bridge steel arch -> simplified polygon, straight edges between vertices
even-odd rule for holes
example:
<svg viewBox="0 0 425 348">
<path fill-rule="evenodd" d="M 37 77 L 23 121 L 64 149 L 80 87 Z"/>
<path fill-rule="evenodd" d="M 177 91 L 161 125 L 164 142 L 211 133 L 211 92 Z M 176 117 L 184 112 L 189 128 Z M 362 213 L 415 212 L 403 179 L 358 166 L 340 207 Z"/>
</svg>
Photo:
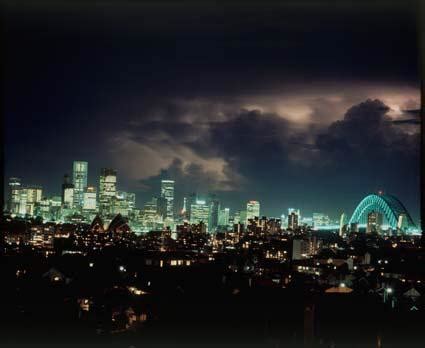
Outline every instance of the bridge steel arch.
<svg viewBox="0 0 425 348">
<path fill-rule="evenodd" d="M 407 220 L 407 227 L 416 227 L 410 215 L 404 206 L 396 197 L 389 195 L 380 195 L 372 194 L 367 196 L 359 203 L 349 221 L 349 224 L 354 223 L 366 223 L 368 214 L 373 211 L 381 213 L 385 216 L 389 226 L 393 229 L 397 229 L 398 219 L 401 214 L 404 214 Z"/>
</svg>

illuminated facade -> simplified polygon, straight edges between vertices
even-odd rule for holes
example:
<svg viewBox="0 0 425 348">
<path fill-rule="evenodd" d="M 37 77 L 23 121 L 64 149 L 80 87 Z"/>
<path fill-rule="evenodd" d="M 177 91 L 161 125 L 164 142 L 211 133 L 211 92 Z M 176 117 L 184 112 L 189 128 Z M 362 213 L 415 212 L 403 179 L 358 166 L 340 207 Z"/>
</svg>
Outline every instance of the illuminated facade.
<svg viewBox="0 0 425 348">
<path fill-rule="evenodd" d="M 73 208 L 74 204 L 74 186 L 71 182 L 70 184 L 69 176 L 65 174 L 64 179 L 64 181 L 62 185 L 62 204 L 65 209 L 69 209 Z"/>
<path fill-rule="evenodd" d="M 83 207 L 84 195 L 85 188 L 87 187 L 88 165 L 88 163 L 84 161 L 73 161 L 73 174 L 74 196 L 74 206 L 79 208 Z"/>
<path fill-rule="evenodd" d="M 209 229 L 208 222 L 209 218 L 210 208 L 208 204 L 206 204 L 206 202 L 201 200 L 197 200 L 196 203 L 191 205 L 191 212 L 190 223 L 193 224 L 198 224 L 202 221 L 206 226 L 206 230 L 208 233 Z"/>
<path fill-rule="evenodd" d="M 166 209 L 166 216 L 167 220 L 172 221 L 173 221 L 174 215 L 174 181 L 172 180 L 162 180 L 161 183 L 161 197 L 165 198 L 167 202 Z"/>
<path fill-rule="evenodd" d="M 329 216 L 326 215 L 321 213 L 313 213 L 313 226 L 314 228 L 326 226 L 330 224 L 330 221 Z"/>
<path fill-rule="evenodd" d="M 248 224 L 248 222 L 250 219 L 254 219 L 256 217 L 260 218 L 260 203 L 257 201 L 252 200 L 247 203 L 246 216 L 245 223 Z"/>
<path fill-rule="evenodd" d="M 99 210 L 101 214 L 110 214 L 112 211 L 112 202 L 114 196 L 115 198 L 117 191 L 117 175 L 115 170 L 107 168 L 102 168 L 100 177 L 99 182 Z"/>
<path fill-rule="evenodd" d="M 229 224 L 230 214 L 230 210 L 229 208 L 225 208 L 222 210 L 220 210 L 219 221 L 219 226 L 228 226 Z"/>
<path fill-rule="evenodd" d="M 92 186 L 88 186 L 84 191 L 83 196 L 83 211 L 88 212 L 96 212 L 97 210 L 97 196 L 96 187 Z"/>
<path fill-rule="evenodd" d="M 214 231 L 217 227 L 219 223 L 220 203 L 215 197 L 212 197 L 209 204 L 210 208 L 209 213 L 209 217 L 208 224 L 210 231 Z"/>
<path fill-rule="evenodd" d="M 21 194 L 25 192 L 26 194 L 26 204 L 25 213 L 23 214 L 29 214 L 27 215 L 34 216 L 35 214 L 35 208 L 36 204 L 42 200 L 42 188 L 37 186 L 32 186 L 21 190 Z"/>
<path fill-rule="evenodd" d="M 383 222 L 383 218 L 382 214 L 378 212 L 373 211 L 367 214 L 367 223 L 366 232 L 369 233 L 375 232 L 377 233 L 381 231 L 381 227 Z"/>
<path fill-rule="evenodd" d="M 9 192 L 8 207 L 9 211 L 13 214 L 18 214 L 19 212 L 20 201 L 21 181 L 19 178 L 14 177 L 9 179 Z"/>
<path fill-rule="evenodd" d="M 150 201 L 144 204 L 144 207 L 141 212 L 141 224 L 143 228 L 145 231 L 156 230 L 159 225 L 162 225 L 163 220 L 163 216 L 159 213 L 158 206 L 158 198 L 154 197 Z"/>
<path fill-rule="evenodd" d="M 288 229 L 293 230 L 297 229 L 299 225 L 299 215 L 294 212 L 291 212 L 288 216 Z"/>
</svg>

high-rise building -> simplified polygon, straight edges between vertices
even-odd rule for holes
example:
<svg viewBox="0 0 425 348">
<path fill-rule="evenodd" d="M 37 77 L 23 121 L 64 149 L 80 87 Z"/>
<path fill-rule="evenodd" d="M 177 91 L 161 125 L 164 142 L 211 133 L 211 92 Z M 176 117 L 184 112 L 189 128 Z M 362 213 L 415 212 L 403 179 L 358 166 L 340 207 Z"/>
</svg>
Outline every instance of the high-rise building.
<svg viewBox="0 0 425 348">
<path fill-rule="evenodd" d="M 25 216 L 27 213 L 27 199 L 28 195 L 27 194 L 27 190 L 23 188 L 22 187 L 19 191 L 19 207 L 18 214 L 22 216 Z"/>
<path fill-rule="evenodd" d="M 173 221 L 174 215 L 174 180 L 162 180 L 161 183 L 161 197 L 165 198 L 167 202 L 167 209 L 166 217 L 169 221 Z"/>
<path fill-rule="evenodd" d="M 62 204 L 65 209 L 69 209 L 73 208 L 74 204 L 74 185 L 70 182 L 70 178 L 66 173 L 64 176 L 64 181 L 62 185 L 62 194 L 61 198 L 62 200 Z"/>
<path fill-rule="evenodd" d="M 293 230 L 297 229 L 299 225 L 299 216 L 296 212 L 292 211 L 288 216 L 288 229 Z"/>
<path fill-rule="evenodd" d="M 247 223 L 246 224 L 247 220 L 247 211 L 245 210 L 241 210 L 239 213 L 239 223 L 242 224 L 246 227 Z"/>
<path fill-rule="evenodd" d="M 116 196 L 112 198 L 112 204 L 111 211 L 113 215 L 121 214 L 121 215 L 126 217 L 131 215 L 135 208 L 135 195 L 136 194 L 127 192 L 121 191 L 117 191 Z"/>
<path fill-rule="evenodd" d="M 112 213 L 112 205 L 113 197 L 115 197 L 117 193 L 117 174 L 115 170 L 108 168 L 102 168 L 99 180 L 99 209 L 100 213 L 106 215 Z"/>
<path fill-rule="evenodd" d="M 97 209 L 97 194 L 96 187 L 92 186 L 87 186 L 84 191 L 83 196 L 83 205 L 82 207 L 83 211 L 88 212 L 95 212 Z"/>
<path fill-rule="evenodd" d="M 314 228 L 318 228 L 329 225 L 330 223 L 330 217 L 322 213 L 313 213 L 313 226 Z"/>
<path fill-rule="evenodd" d="M 240 211 L 236 211 L 233 217 L 233 224 L 239 224 L 241 221 L 241 213 Z"/>
<path fill-rule="evenodd" d="M 228 226 L 229 224 L 230 214 L 230 210 L 229 208 L 225 208 L 222 210 L 220 210 L 219 222 L 219 226 Z"/>
<path fill-rule="evenodd" d="M 87 187 L 88 167 L 88 163 L 84 161 L 73 161 L 73 174 L 74 196 L 74 207 L 83 208 L 84 194 L 85 188 Z"/>
<path fill-rule="evenodd" d="M 299 222 L 301 219 L 300 209 L 290 208 L 288 208 L 288 215 L 292 214 L 290 213 L 295 213 L 298 217 Z"/>
<path fill-rule="evenodd" d="M 383 216 L 382 214 L 378 212 L 372 211 L 367 216 L 367 224 L 366 231 L 367 233 L 376 232 L 380 232 L 383 220 Z"/>
<path fill-rule="evenodd" d="M 42 188 L 38 186 L 30 186 L 21 190 L 21 192 L 26 191 L 26 214 L 33 216 L 35 215 L 35 208 L 36 204 L 42 200 Z"/>
<path fill-rule="evenodd" d="M 161 224 L 163 220 L 163 217 L 159 215 L 158 208 L 158 198 L 154 197 L 151 199 L 152 200 L 145 203 L 143 209 L 141 213 L 141 223 L 145 231 L 155 230 L 159 224 Z"/>
<path fill-rule="evenodd" d="M 188 196 L 187 201 L 187 218 L 190 222 L 191 210 L 191 205 L 196 203 L 197 198 L 197 194 L 196 193 L 192 193 Z"/>
<path fill-rule="evenodd" d="M 247 203 L 246 216 L 245 224 L 248 225 L 248 221 L 251 219 L 253 219 L 256 217 L 260 218 L 260 203 L 257 201 L 252 200 Z"/>
<path fill-rule="evenodd" d="M 218 199 L 217 199 L 215 195 L 210 195 L 209 206 L 210 207 L 209 212 L 209 219 L 208 221 L 209 231 L 215 231 L 218 225 L 219 216 L 220 208 L 220 203 Z"/>
<path fill-rule="evenodd" d="M 191 214 L 190 223 L 193 224 L 198 224 L 202 221 L 206 226 L 206 230 L 208 233 L 209 229 L 208 222 L 209 218 L 210 208 L 208 204 L 205 201 L 201 200 L 197 200 L 196 203 L 191 205 Z"/>
<path fill-rule="evenodd" d="M 20 197 L 21 183 L 21 179 L 19 178 L 13 177 L 9 179 L 9 193 L 8 206 L 8 210 L 13 214 L 19 214 Z"/>
</svg>

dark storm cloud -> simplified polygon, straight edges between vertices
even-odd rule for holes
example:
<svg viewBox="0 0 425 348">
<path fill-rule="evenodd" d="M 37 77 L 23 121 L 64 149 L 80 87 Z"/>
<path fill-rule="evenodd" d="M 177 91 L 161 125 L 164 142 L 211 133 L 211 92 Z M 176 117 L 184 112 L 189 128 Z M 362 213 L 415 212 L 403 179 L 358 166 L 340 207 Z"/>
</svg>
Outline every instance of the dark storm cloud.
<svg viewBox="0 0 425 348">
<path fill-rule="evenodd" d="M 337 121 L 330 125 L 326 133 L 319 135 L 317 139 L 317 148 L 324 153 L 325 157 L 330 157 L 338 160 L 342 163 L 360 163 L 373 161 L 377 164 L 383 161 L 390 161 L 396 158 L 405 159 L 417 154 L 419 149 L 418 134 L 410 135 L 394 127 L 394 122 L 387 114 L 391 109 L 380 100 L 368 100 L 360 104 L 352 107 L 346 112 L 343 120 Z"/>
<path fill-rule="evenodd" d="M 147 191 L 158 185 L 160 179 L 170 177 L 179 182 L 178 201 L 189 192 L 198 192 L 220 191 L 232 208 L 237 207 L 235 196 L 240 203 L 241 197 L 255 197 L 265 203 L 262 207 L 271 209 L 282 204 L 280 197 L 284 197 L 286 201 L 299 201 L 298 192 L 307 186 L 323 210 L 329 203 L 323 195 L 332 185 L 354 185 L 366 188 L 365 194 L 376 189 L 385 189 L 391 192 L 400 192 L 399 185 L 407 180 L 414 183 L 418 178 L 419 136 L 417 132 L 410 134 L 394 125 L 394 121 L 388 114 L 391 109 L 380 100 L 368 100 L 348 108 L 342 120 L 331 123 L 329 127 L 315 135 L 313 143 L 305 142 L 312 137 L 308 128 L 299 129 L 296 124 L 274 113 L 267 113 L 256 110 L 239 109 L 205 121 L 192 113 L 191 108 L 165 108 L 178 112 L 167 116 L 164 112 L 160 121 L 141 123 L 129 137 L 144 146 L 148 145 L 157 148 L 157 154 L 168 153 L 168 146 L 174 149 L 178 146 L 186 149 L 173 151 L 167 165 L 163 163 L 157 174 L 139 180 Z M 407 189 L 399 195 L 407 202 L 415 199 Z M 216 165 L 204 167 L 213 160 L 217 160 Z M 192 122 L 188 123 L 188 114 L 192 115 Z M 343 197 L 349 194 L 341 192 Z M 338 194 L 333 192 L 334 199 Z M 170 125 L 168 120 L 174 120 Z"/>
</svg>

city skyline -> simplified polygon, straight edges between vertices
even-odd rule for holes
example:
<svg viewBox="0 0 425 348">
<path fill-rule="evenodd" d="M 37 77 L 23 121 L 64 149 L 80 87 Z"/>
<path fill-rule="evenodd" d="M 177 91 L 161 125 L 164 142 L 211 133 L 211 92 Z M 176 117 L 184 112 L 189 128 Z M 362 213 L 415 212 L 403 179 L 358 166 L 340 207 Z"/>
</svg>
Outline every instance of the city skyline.
<svg viewBox="0 0 425 348">
<path fill-rule="evenodd" d="M 213 192 L 186 192 L 181 202 L 175 200 L 176 181 L 170 178 L 160 180 L 158 192 L 141 203 L 136 201 L 134 193 L 118 190 L 119 186 L 117 171 L 111 168 L 101 168 L 96 185 L 92 185 L 87 179 L 88 173 L 88 161 L 73 161 L 73 170 L 72 175 L 74 184 L 69 185 L 69 175 L 65 173 L 62 185 L 61 200 L 64 212 L 72 211 L 89 212 L 96 215 L 105 216 L 109 215 L 113 216 L 119 214 L 112 209 L 117 199 L 124 200 L 130 197 L 132 209 L 143 215 L 145 211 L 151 209 L 150 205 L 154 204 L 155 215 L 163 210 L 163 216 L 159 222 L 165 226 L 170 223 L 174 227 L 186 221 L 192 224 L 205 223 L 211 230 L 211 225 L 218 226 L 218 222 L 224 218 L 221 214 L 227 214 L 227 227 L 231 215 L 232 221 L 247 225 L 251 219 L 264 217 L 282 219 L 282 226 L 300 225 L 304 224 L 312 227 L 325 226 L 341 229 L 344 224 L 349 226 L 349 221 L 345 221 L 348 215 L 353 217 L 360 214 L 362 205 L 370 197 L 384 197 L 384 204 L 399 205 L 393 209 L 399 213 L 406 214 L 403 218 L 403 225 L 406 224 L 406 218 L 411 219 L 411 214 L 396 197 L 381 190 L 377 192 L 371 192 L 362 200 L 357 202 L 352 214 L 346 211 L 329 213 L 320 209 L 315 209 L 311 212 L 306 212 L 289 205 L 277 216 L 260 210 L 261 202 L 252 199 L 245 202 L 239 202 L 239 208 L 231 208 Z M 19 201 L 19 197 L 14 190 L 16 186 L 25 190 L 25 201 L 36 203 L 43 199 L 54 200 L 58 195 L 49 196 L 45 194 L 41 185 L 26 184 L 21 178 L 11 177 L 8 182 L 8 190 L 6 190 L 5 207 L 16 211 L 21 215 L 29 214 L 35 216 L 34 206 L 25 209 L 21 207 L 13 208 L 15 200 Z M 383 225 L 383 214 L 372 211 L 374 221 L 380 219 L 379 226 Z M 416 225 L 415 230 L 421 223 L 413 218 L 406 226 L 412 226 Z M 386 222 L 392 225 L 401 225 L 400 216 L 392 218 L 399 221 Z M 131 209 L 122 214 L 127 217 L 132 216 Z M 75 198 L 79 191 L 83 192 L 81 200 Z M 367 223 L 369 225 L 369 216 L 365 216 Z M 159 200 L 164 199 L 163 205 Z M 80 185 L 80 181 L 84 182 L 84 185 Z M 195 214 L 191 211 L 196 208 Z M 212 224 L 211 219 L 216 219 Z M 72 202 L 70 207 L 68 201 Z M 72 191 L 71 195 L 68 190 Z"/>
<path fill-rule="evenodd" d="M 84 159 L 94 168 L 108 166 L 117 169 L 122 189 L 136 193 L 138 202 L 147 201 L 157 189 L 157 181 L 168 176 L 180 183 L 175 198 L 181 201 L 184 193 L 191 190 L 216 192 L 235 209 L 241 201 L 259 200 L 270 215 L 276 215 L 289 204 L 311 213 L 317 205 L 327 212 L 352 210 L 356 202 L 368 193 L 381 190 L 396 194 L 409 208 L 416 221 L 419 217 L 419 125 L 417 112 L 420 102 L 417 56 L 417 32 L 412 7 L 399 4 L 376 8 L 372 5 L 350 9 L 341 5 L 332 8 L 287 6 L 269 8 L 254 4 L 241 8 L 230 4 L 220 10 L 211 5 L 172 6 L 125 4 L 112 4 L 104 8 L 79 5 L 64 7 L 52 4 L 47 14 L 41 7 L 25 8 L 11 4 L 5 6 L 6 49 L 5 64 L 5 178 L 17 176 L 43 186 L 45 191 L 53 194 L 69 163 L 76 158 Z M 90 171 L 89 181 L 93 181 L 98 171 Z M 233 35 L 225 35 L 231 27 Z"/>
</svg>

